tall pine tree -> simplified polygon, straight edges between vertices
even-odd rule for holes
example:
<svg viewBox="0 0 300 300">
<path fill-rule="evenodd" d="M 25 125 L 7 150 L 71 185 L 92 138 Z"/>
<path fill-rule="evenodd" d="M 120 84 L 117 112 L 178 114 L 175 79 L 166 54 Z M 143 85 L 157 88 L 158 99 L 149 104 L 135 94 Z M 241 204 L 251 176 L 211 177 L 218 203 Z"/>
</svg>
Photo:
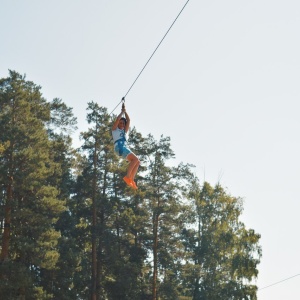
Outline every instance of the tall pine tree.
<svg viewBox="0 0 300 300">
<path fill-rule="evenodd" d="M 179 278 L 181 262 L 183 258 L 183 247 L 180 238 L 180 232 L 186 221 L 189 211 L 189 206 L 186 202 L 185 193 L 185 187 L 191 176 L 190 166 L 182 164 L 176 167 L 171 167 L 167 165 L 168 160 L 175 156 L 170 146 L 170 138 L 162 136 L 157 142 L 150 134 L 147 139 L 147 148 L 148 160 L 147 173 L 144 180 L 145 196 L 145 204 L 151 213 L 151 217 L 149 220 L 149 232 L 151 239 L 151 252 L 150 256 L 152 261 L 152 288 L 151 299 L 156 300 L 160 298 L 165 299 L 179 299 L 180 276 Z"/>
<path fill-rule="evenodd" d="M 37 298 L 51 296 L 43 284 L 43 271 L 54 270 L 59 257 L 57 245 L 60 234 L 54 227 L 60 214 L 65 210 L 65 201 L 58 197 L 59 191 L 53 180 L 53 175 L 59 173 L 60 165 L 54 161 L 51 152 L 51 144 L 48 137 L 47 124 L 50 120 L 51 112 L 50 104 L 41 96 L 40 87 L 29 81 L 16 72 L 10 70 L 8 78 L 0 79 L 0 121 L 1 133 L 0 144 L 4 146 L 0 157 L 1 209 L 1 214 L 4 225 L 1 235 L 1 250 L 0 254 L 1 266 L 0 294 L 7 295 L 7 299 L 14 299 L 19 294 L 23 297 Z"/>
</svg>

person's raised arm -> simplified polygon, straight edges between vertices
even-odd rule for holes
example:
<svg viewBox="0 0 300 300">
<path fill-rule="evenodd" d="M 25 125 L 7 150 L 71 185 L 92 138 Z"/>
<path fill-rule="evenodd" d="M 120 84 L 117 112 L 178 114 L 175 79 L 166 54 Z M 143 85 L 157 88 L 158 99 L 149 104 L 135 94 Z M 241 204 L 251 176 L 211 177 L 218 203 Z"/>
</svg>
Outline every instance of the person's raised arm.
<svg viewBox="0 0 300 300">
<path fill-rule="evenodd" d="M 118 126 L 120 120 L 124 112 L 122 108 L 122 110 L 121 113 L 118 115 L 112 127 L 112 130 L 116 130 L 116 129 Z"/>
<path fill-rule="evenodd" d="M 128 132 L 130 124 L 130 118 L 128 114 L 125 109 L 125 106 L 124 108 L 124 112 L 126 120 L 127 121 L 124 129 L 126 133 Z"/>
</svg>

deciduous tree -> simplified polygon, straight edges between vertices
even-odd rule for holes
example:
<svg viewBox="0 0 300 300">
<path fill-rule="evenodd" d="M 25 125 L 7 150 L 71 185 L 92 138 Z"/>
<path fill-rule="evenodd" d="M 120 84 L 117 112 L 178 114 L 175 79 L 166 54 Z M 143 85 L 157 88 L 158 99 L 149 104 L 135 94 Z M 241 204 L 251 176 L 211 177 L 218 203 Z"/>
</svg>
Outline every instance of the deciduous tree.
<svg viewBox="0 0 300 300">
<path fill-rule="evenodd" d="M 256 286 L 251 283 L 253 279 L 257 277 L 258 272 L 257 267 L 259 263 L 261 255 L 261 248 L 259 244 L 260 235 L 256 233 L 253 229 L 247 229 L 240 219 L 242 211 L 242 200 L 228 194 L 218 183 L 215 187 L 211 187 L 206 181 L 201 187 L 196 179 L 194 180 L 190 192 L 190 198 L 194 201 L 196 210 L 196 229 L 183 230 L 185 241 L 186 250 L 192 254 L 186 265 L 187 272 L 185 278 L 186 284 L 190 286 L 194 300 L 211 299 L 256 299 Z"/>
</svg>

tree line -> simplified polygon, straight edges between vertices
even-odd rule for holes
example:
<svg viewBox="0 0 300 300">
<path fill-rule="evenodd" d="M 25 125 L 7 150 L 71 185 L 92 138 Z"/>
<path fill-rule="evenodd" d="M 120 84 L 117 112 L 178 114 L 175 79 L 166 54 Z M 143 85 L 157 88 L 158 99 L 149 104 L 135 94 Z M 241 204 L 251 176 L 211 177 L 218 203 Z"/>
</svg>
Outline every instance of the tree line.
<svg viewBox="0 0 300 300">
<path fill-rule="evenodd" d="M 77 122 L 70 107 L 57 97 L 50 102 L 43 98 L 40 87 L 15 71 L 9 70 L 9 77 L 0 79 L 0 288 L 0 299 L 46 299 L 69 300 L 81 299 L 102 300 L 204 300 L 257 299 L 257 286 L 253 283 L 258 274 L 257 268 L 261 258 L 260 235 L 252 229 L 248 229 L 240 219 L 243 208 L 242 198 L 232 196 L 219 184 L 200 183 L 191 164 L 181 163 L 173 167 L 171 163 L 175 155 L 171 147 L 170 138 L 162 136 L 157 140 L 151 134 L 144 136 L 134 128 L 130 131 L 128 143 L 138 155 L 142 163 L 136 178 L 139 188 L 136 192 L 128 188 L 122 180 L 126 169 L 126 163 L 114 154 L 110 128 L 113 121 L 106 108 L 90 101 L 87 106 L 88 131 L 80 133 L 82 144 L 80 149 L 73 149 L 71 137 L 75 130 Z"/>
</svg>

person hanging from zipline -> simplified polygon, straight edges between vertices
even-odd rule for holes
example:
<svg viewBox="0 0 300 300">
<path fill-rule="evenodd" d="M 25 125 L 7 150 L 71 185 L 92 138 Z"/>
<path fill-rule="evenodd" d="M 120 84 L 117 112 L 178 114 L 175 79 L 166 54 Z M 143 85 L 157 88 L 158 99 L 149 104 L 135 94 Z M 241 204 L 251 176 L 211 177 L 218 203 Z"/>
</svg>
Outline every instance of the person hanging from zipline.
<svg viewBox="0 0 300 300">
<path fill-rule="evenodd" d="M 126 183 L 126 184 L 134 189 L 138 189 L 135 182 L 134 179 L 140 164 L 140 162 L 136 155 L 129 149 L 127 148 L 126 141 L 126 133 L 128 132 L 130 121 L 130 119 L 125 109 L 125 105 L 124 104 L 125 98 L 128 94 L 144 70 L 163 41 L 178 18 L 190 0 L 187 0 L 183 7 L 157 46 L 138 75 L 121 101 L 116 107 L 122 102 L 122 110 L 115 121 L 112 127 L 112 132 L 114 144 L 114 149 L 116 153 L 124 158 L 129 161 L 129 165 L 127 171 L 127 175 L 123 179 Z M 125 113 L 125 118 L 121 116 Z M 116 109 L 115 108 L 112 112 Z"/>
<path fill-rule="evenodd" d="M 134 189 L 138 189 L 134 179 L 140 164 L 138 157 L 127 147 L 126 140 L 126 133 L 128 132 L 130 124 L 130 119 L 128 114 L 126 111 L 124 101 L 122 104 L 122 108 L 121 112 L 117 117 L 112 127 L 112 133 L 114 144 L 114 151 L 120 156 L 126 159 L 129 163 L 127 170 L 127 175 L 123 179 L 127 185 Z M 125 117 L 122 116 L 125 115 Z"/>
</svg>

